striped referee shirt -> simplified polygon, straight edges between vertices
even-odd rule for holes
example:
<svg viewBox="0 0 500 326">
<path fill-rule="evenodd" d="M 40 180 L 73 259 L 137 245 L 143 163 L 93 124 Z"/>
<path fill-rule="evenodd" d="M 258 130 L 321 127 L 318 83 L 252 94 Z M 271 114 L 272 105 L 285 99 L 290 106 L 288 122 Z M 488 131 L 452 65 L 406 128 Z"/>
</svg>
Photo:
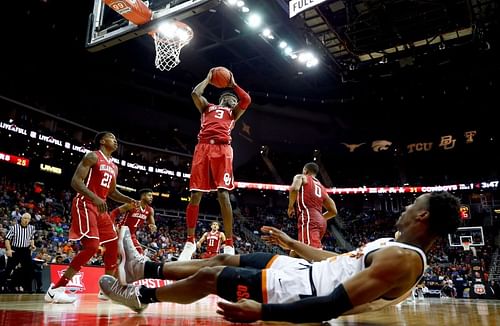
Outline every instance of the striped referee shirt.
<svg viewBox="0 0 500 326">
<path fill-rule="evenodd" d="M 20 224 L 18 224 L 11 226 L 5 238 L 10 241 L 11 247 L 24 248 L 31 246 L 29 241 L 34 240 L 34 236 L 36 231 L 35 226 L 31 225 L 27 225 L 26 227 L 22 227 Z"/>
</svg>

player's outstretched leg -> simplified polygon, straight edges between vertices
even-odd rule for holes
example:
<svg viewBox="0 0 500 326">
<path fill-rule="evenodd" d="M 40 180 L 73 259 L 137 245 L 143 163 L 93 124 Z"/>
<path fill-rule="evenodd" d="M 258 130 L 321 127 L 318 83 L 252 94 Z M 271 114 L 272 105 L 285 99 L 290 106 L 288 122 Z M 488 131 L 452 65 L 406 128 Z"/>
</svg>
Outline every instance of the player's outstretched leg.
<svg viewBox="0 0 500 326">
<path fill-rule="evenodd" d="M 195 237 L 195 233 L 199 212 L 199 207 L 203 194 L 202 192 L 196 191 L 191 191 L 191 198 L 186 210 L 187 237 L 183 250 L 179 256 L 178 261 L 187 261 L 191 259 L 196 250 Z"/>
<path fill-rule="evenodd" d="M 218 199 L 220 206 L 221 210 L 221 214 L 223 218 L 224 227 L 224 231 L 226 239 L 224 246 L 224 254 L 234 255 L 235 251 L 233 243 L 233 214 L 228 191 L 224 189 L 218 189 Z"/>
<path fill-rule="evenodd" d="M 99 280 L 99 285 L 102 291 L 112 300 L 118 303 L 126 306 L 139 313 L 146 308 L 149 303 L 162 302 L 172 302 L 186 304 L 194 302 L 208 295 L 217 293 L 217 280 L 218 276 L 225 267 L 221 266 L 216 267 L 204 267 L 200 269 L 193 275 L 187 278 L 159 288 L 148 288 L 144 286 L 128 285 L 121 285 L 117 279 L 109 275 L 103 275 Z"/>
<path fill-rule="evenodd" d="M 139 313 L 143 311 L 148 305 L 141 302 L 140 299 L 139 286 L 129 285 L 125 286 L 121 285 L 117 279 L 110 275 L 102 275 L 99 281 L 100 290 L 108 297 L 112 300 L 116 302 L 126 306 Z"/>
</svg>

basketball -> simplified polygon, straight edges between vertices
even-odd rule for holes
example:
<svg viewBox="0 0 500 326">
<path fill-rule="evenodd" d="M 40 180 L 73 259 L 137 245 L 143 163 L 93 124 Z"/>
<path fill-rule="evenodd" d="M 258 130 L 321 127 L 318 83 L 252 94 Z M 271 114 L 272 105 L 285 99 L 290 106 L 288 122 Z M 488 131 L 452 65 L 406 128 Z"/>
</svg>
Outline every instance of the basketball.
<svg viewBox="0 0 500 326">
<path fill-rule="evenodd" d="M 211 78 L 210 83 L 216 87 L 221 88 L 229 87 L 228 86 L 230 82 L 232 74 L 231 71 L 224 67 L 216 67 L 212 69 L 212 74 Z"/>
</svg>

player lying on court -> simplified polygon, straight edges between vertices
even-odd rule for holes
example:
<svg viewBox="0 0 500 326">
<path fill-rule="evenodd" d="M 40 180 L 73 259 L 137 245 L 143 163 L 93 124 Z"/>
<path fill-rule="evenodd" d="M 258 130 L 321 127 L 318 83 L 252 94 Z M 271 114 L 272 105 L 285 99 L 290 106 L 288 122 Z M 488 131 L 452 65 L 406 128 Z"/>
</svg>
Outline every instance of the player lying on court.
<svg viewBox="0 0 500 326">
<path fill-rule="evenodd" d="M 459 200 L 446 191 L 420 195 L 401 215 L 396 224 L 400 235 L 398 239 L 388 238 L 377 239 L 354 251 L 341 255 L 313 248 L 290 238 L 279 229 L 263 226 L 262 231 L 268 233 L 267 240 L 293 250 L 306 259 L 261 253 L 237 256 L 219 255 L 209 259 L 167 263 L 141 262 L 126 229 L 121 230 L 119 246 L 123 256 L 119 269 L 119 281 L 108 275 L 101 276 L 99 283 L 102 291 L 113 300 L 141 312 L 149 303 L 162 302 L 191 303 L 210 294 L 216 294 L 225 299 L 236 303 L 220 302 L 218 313 L 231 322 L 253 322 L 259 320 L 299 322 L 320 322 L 343 315 L 375 310 L 400 302 L 409 295 L 422 276 L 426 267 L 426 252 L 430 249 L 436 239 L 454 231 L 459 224 Z M 143 278 L 154 278 L 178 280 L 172 284 L 156 289 L 123 284 Z"/>
</svg>

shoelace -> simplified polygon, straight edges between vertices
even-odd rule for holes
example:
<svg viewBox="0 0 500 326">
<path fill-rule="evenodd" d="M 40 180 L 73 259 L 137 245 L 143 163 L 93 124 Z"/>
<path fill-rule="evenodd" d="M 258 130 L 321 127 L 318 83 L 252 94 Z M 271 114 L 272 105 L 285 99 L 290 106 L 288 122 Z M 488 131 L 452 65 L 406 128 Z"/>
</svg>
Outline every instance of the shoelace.
<svg viewBox="0 0 500 326">
<path fill-rule="evenodd" d="M 145 263 L 146 259 L 147 258 L 143 255 L 137 254 L 136 253 L 134 259 L 138 261 L 138 263 Z"/>
<path fill-rule="evenodd" d="M 140 296 L 139 289 L 140 288 L 132 285 L 130 285 L 124 286 L 120 284 L 118 280 L 117 280 L 112 284 L 111 289 L 111 291 L 115 293 L 117 295 L 127 300 L 134 299 L 138 302 L 138 296 Z"/>
</svg>

